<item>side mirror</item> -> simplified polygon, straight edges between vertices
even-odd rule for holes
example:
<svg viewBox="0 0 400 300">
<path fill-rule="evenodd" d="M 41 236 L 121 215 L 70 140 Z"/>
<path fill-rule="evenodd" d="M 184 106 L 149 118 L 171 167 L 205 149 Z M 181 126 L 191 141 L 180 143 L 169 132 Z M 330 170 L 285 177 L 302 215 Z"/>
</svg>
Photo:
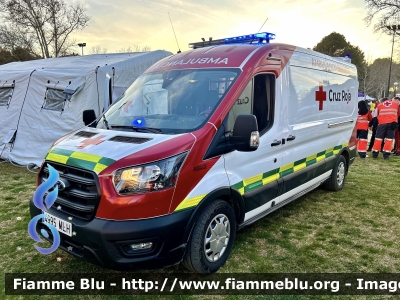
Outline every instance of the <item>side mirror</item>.
<svg viewBox="0 0 400 300">
<path fill-rule="evenodd" d="M 85 125 L 89 125 L 91 123 L 96 120 L 96 116 L 94 110 L 86 110 L 84 111 L 83 112 L 83 121 Z"/>
<path fill-rule="evenodd" d="M 254 115 L 239 115 L 236 119 L 233 130 L 233 135 L 230 140 L 232 141 L 236 150 L 244 152 L 248 152 L 257 150 L 259 143 L 259 136 L 257 120 Z"/>
</svg>

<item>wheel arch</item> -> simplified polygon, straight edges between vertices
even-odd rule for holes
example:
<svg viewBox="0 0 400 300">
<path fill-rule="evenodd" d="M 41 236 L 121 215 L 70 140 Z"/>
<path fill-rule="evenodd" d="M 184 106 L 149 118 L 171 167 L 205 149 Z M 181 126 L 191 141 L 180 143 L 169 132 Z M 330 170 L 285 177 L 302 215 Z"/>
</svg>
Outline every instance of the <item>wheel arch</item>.
<svg viewBox="0 0 400 300">
<path fill-rule="evenodd" d="M 349 169 L 350 163 L 350 149 L 346 147 L 342 149 L 339 154 L 338 159 L 341 155 L 342 156 L 345 158 L 346 162 L 346 175 Z"/>
<path fill-rule="evenodd" d="M 245 212 L 245 206 L 244 201 L 242 197 L 239 192 L 229 187 L 222 187 L 213 191 L 206 195 L 200 203 L 196 206 L 191 215 L 183 237 L 183 243 L 187 243 L 193 230 L 195 224 L 201 214 L 206 207 L 212 202 L 218 199 L 225 201 L 231 205 L 234 210 L 237 224 L 241 224 L 244 220 Z"/>
</svg>

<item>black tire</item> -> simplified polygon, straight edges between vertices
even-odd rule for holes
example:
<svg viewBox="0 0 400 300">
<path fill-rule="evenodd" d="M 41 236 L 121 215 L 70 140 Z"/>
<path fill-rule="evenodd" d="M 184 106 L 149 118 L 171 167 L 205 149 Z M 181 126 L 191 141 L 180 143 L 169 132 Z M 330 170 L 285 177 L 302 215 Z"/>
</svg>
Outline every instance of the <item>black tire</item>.
<svg viewBox="0 0 400 300">
<path fill-rule="evenodd" d="M 335 166 L 333 169 L 331 177 L 324 183 L 324 188 L 331 191 L 339 191 L 343 189 L 347 173 L 347 163 L 345 157 L 341 155 L 336 162 Z"/>
<path fill-rule="evenodd" d="M 201 274 L 209 274 L 218 271 L 226 262 L 230 254 L 236 233 L 236 222 L 234 210 L 227 202 L 220 200 L 215 200 L 206 207 L 197 220 L 187 246 L 183 261 L 184 266 L 193 272 Z M 216 234 L 213 239 L 211 234 Z"/>
</svg>

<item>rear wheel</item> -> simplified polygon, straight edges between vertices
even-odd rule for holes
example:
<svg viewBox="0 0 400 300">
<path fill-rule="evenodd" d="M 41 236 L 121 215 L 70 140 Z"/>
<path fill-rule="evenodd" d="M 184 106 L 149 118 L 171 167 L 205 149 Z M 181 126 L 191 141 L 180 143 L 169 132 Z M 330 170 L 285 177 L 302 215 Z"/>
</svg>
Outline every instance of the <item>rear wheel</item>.
<svg viewBox="0 0 400 300">
<path fill-rule="evenodd" d="M 206 274 L 216 272 L 220 267 L 224 265 L 231 251 L 236 233 L 236 221 L 233 209 L 227 202 L 220 200 L 216 200 L 208 205 L 201 214 L 195 225 L 191 236 L 189 240 L 183 262 L 186 268 L 194 272 L 201 274 Z"/>
<path fill-rule="evenodd" d="M 346 159 L 341 155 L 337 161 L 333 170 L 332 173 L 331 177 L 324 183 L 324 187 L 328 190 L 335 191 L 340 191 L 344 186 L 345 180 L 347 173 L 347 166 Z"/>
</svg>

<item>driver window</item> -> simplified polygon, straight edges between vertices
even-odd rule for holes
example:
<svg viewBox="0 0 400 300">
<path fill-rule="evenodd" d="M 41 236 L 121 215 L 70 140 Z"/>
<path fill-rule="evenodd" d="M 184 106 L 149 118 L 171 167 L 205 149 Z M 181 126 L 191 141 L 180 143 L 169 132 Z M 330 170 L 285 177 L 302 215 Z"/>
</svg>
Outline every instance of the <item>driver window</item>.
<svg viewBox="0 0 400 300">
<path fill-rule="evenodd" d="M 228 115 L 227 122 L 227 132 L 232 132 L 236 117 L 241 114 L 253 114 L 256 116 L 258 127 L 260 134 L 264 133 L 272 126 L 273 120 L 274 91 L 275 89 L 275 77 L 271 74 L 259 74 L 251 79 L 235 103 Z"/>
<path fill-rule="evenodd" d="M 234 126 L 234 122 L 235 122 L 237 116 L 241 114 L 251 114 L 252 112 L 252 95 L 253 83 L 253 79 L 251 79 L 244 89 L 243 91 L 237 100 L 229 113 L 228 118 L 227 131 L 232 131 Z"/>
</svg>

